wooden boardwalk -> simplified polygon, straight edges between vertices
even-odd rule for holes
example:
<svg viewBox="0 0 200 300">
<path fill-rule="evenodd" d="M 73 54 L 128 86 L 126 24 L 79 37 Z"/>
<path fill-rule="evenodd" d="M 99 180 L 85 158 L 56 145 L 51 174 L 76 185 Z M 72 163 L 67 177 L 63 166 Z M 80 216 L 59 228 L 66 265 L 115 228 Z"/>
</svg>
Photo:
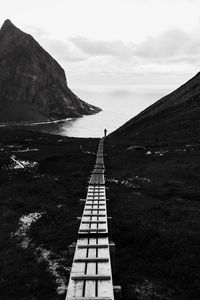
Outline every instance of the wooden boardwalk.
<svg viewBox="0 0 200 300">
<path fill-rule="evenodd" d="M 104 173 L 105 169 L 103 155 L 103 149 L 104 137 L 99 142 L 95 165 L 90 179 L 82 217 L 80 223 L 74 257 L 67 291 L 66 300 L 114 300 L 111 264 L 110 255 L 108 231 L 108 223 L 107 212 L 106 195 L 105 180 Z"/>
</svg>

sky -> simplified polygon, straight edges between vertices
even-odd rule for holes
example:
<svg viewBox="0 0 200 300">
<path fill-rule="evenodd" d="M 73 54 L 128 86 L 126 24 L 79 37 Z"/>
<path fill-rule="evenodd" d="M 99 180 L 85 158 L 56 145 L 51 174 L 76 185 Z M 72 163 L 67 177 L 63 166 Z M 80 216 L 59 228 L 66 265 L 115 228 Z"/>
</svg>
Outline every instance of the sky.
<svg viewBox="0 0 200 300">
<path fill-rule="evenodd" d="M 33 0 L 0 0 L 0 25 L 6 19 L 10 19 L 17 27 L 30 34 L 59 62 L 66 72 L 67 79 L 70 87 L 96 86 L 100 85 L 121 86 L 135 86 L 139 88 L 149 88 L 166 86 L 177 87 L 196 74 L 200 69 L 200 0 L 194 0 Z"/>
</svg>

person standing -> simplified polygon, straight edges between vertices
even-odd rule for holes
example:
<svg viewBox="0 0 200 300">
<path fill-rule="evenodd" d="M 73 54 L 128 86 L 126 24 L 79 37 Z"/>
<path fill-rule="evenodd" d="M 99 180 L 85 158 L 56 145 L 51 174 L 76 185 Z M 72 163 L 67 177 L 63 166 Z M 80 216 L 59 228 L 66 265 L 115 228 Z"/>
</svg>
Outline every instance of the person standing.
<svg viewBox="0 0 200 300">
<path fill-rule="evenodd" d="M 107 133 L 107 129 L 105 127 L 104 132 L 104 137 L 106 137 Z"/>
</svg>

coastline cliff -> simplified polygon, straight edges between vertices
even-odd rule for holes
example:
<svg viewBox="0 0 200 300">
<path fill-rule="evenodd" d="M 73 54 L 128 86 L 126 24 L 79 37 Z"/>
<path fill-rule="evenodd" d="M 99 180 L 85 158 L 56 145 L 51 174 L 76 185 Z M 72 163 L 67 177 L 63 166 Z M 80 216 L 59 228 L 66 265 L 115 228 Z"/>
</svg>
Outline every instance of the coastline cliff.
<svg viewBox="0 0 200 300">
<path fill-rule="evenodd" d="M 0 31 L 0 122 L 48 121 L 93 114 L 102 110 L 85 102 L 80 99 L 69 89 L 64 71 L 60 65 L 47 53 L 31 35 L 25 33 L 13 25 L 10 20 L 6 20 L 3 25 Z"/>
</svg>

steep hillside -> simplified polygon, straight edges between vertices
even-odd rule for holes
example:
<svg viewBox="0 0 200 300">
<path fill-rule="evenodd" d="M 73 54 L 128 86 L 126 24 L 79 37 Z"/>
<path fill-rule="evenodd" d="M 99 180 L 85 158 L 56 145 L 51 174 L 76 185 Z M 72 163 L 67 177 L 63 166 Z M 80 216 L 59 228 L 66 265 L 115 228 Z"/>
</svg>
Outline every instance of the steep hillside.
<svg viewBox="0 0 200 300">
<path fill-rule="evenodd" d="M 122 285 L 123 295 L 124 300 L 154 299 L 165 300 L 171 299 L 176 300 L 199 300 L 200 273 L 198 268 L 200 260 L 200 187 L 199 183 L 200 175 L 199 157 L 200 153 L 200 105 L 199 101 L 200 91 L 200 73 L 196 76 L 172 93 L 158 101 L 114 132 L 106 140 L 105 155 L 105 162 L 107 173 L 107 180 L 109 191 L 109 213 L 112 217 L 113 237 L 117 247 L 117 265 L 114 280 Z"/>
<path fill-rule="evenodd" d="M 66 78 L 64 71 L 58 63 L 36 42 L 32 36 L 23 32 L 14 26 L 10 20 L 6 20 L 3 25 L 0 31 L 0 122 L 33 121 L 40 121 L 60 119 L 70 117 L 78 117 L 83 115 L 87 115 L 99 112 L 100 109 L 81 100 L 68 88 Z"/>
<path fill-rule="evenodd" d="M 200 118 L 200 72 L 197 75 L 173 92 L 158 101 L 133 118 L 109 136 L 114 139 L 123 139 L 140 140 L 145 143 L 153 140 L 163 142 L 177 141 L 178 143 L 182 141 L 199 140 Z"/>
</svg>

